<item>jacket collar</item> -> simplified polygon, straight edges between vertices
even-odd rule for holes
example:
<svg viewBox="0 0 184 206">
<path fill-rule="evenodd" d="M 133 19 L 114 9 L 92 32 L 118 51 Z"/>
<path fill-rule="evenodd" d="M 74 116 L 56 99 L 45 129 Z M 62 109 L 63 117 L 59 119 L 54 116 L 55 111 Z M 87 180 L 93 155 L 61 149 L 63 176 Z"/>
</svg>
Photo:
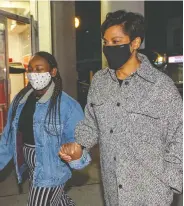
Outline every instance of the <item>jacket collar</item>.
<svg viewBox="0 0 184 206">
<path fill-rule="evenodd" d="M 136 74 L 142 78 L 148 81 L 149 82 L 154 83 L 156 82 L 156 78 L 155 75 L 152 75 L 155 70 L 153 66 L 151 64 L 147 57 L 145 55 L 138 53 L 138 58 L 141 62 L 140 66 L 135 73 L 128 77 L 127 78 L 127 79 L 131 78 L 131 76 L 135 74 L 136 76 Z M 112 78 L 116 81 L 117 81 L 117 77 L 116 76 L 115 71 L 109 68 L 107 68 Z"/>
<path fill-rule="evenodd" d="M 40 103 L 46 103 L 51 97 L 53 93 L 55 85 L 55 84 L 52 80 L 52 82 L 45 94 L 37 101 Z M 34 90 L 32 89 L 30 89 L 24 96 L 22 100 L 21 99 L 20 104 L 22 104 L 26 102 L 29 96 Z"/>
</svg>

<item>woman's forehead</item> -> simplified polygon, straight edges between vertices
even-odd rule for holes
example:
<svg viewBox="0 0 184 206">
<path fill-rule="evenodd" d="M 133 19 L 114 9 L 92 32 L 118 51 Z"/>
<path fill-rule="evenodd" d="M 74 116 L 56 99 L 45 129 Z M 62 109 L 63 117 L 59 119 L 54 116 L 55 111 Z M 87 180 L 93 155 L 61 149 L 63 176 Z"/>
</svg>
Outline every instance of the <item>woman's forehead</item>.
<svg viewBox="0 0 184 206">
<path fill-rule="evenodd" d="M 110 27 L 105 31 L 104 36 L 104 38 L 111 36 L 112 38 L 116 36 L 121 36 L 125 35 L 123 31 L 123 26 L 121 25 L 114 25 Z"/>
</svg>

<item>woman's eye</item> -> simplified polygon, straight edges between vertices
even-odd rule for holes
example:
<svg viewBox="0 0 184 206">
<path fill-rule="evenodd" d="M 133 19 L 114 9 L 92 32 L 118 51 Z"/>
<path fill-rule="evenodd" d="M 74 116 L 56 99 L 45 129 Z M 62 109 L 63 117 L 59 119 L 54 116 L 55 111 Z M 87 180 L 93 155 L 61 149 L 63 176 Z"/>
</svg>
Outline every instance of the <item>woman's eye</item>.
<svg viewBox="0 0 184 206">
<path fill-rule="evenodd" d="M 116 40 L 115 41 L 114 39 L 113 44 L 117 44 L 121 41 Z"/>
</svg>

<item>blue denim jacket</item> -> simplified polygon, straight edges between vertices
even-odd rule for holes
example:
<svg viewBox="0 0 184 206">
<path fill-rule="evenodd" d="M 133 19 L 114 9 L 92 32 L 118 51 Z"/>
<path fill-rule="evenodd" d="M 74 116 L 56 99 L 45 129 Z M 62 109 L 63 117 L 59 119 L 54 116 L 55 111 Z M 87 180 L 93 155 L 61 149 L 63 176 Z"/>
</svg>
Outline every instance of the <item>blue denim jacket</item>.
<svg viewBox="0 0 184 206">
<path fill-rule="evenodd" d="M 73 161 L 68 164 L 62 161 L 58 155 L 61 145 L 69 142 L 73 142 L 76 140 L 74 138 L 75 128 L 78 122 L 82 120 L 84 117 L 83 111 L 78 103 L 64 92 L 62 92 L 60 110 L 61 124 L 57 118 L 56 125 L 60 135 L 56 136 L 48 133 L 45 129 L 45 126 L 49 127 L 49 132 L 50 130 L 52 134 L 53 125 L 45 122 L 45 117 L 49 104 L 51 95 L 52 95 L 55 84 L 53 82 L 48 90 L 43 96 L 36 104 L 33 123 L 33 128 L 35 141 L 36 159 L 36 165 L 33 178 L 33 185 L 41 187 L 52 187 L 65 184 L 68 179 L 71 178 L 71 168 L 76 169 L 81 169 L 88 165 L 91 159 L 88 153 L 84 150 L 82 157 L 78 160 Z M 24 97 L 20 102 L 17 109 L 16 115 L 12 124 L 12 129 L 10 134 L 8 133 L 10 126 L 10 119 L 12 111 L 12 105 L 10 105 L 8 116 L 7 124 L 3 132 L 0 142 L 0 170 L 2 170 L 13 157 L 16 169 L 17 176 L 18 178 L 18 182 L 21 183 L 22 179 L 22 173 L 27 169 L 23 156 L 23 143 L 22 139 L 17 130 L 19 118 L 22 110 L 28 97 L 33 90 L 31 89 Z"/>
</svg>

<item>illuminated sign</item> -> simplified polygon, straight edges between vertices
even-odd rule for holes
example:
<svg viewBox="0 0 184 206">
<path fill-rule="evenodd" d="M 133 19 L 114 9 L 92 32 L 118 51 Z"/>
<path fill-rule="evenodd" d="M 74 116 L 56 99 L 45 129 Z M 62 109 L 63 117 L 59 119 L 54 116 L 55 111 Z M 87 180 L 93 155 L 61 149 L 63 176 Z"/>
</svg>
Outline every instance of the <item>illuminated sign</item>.
<svg viewBox="0 0 184 206">
<path fill-rule="evenodd" d="M 172 57 L 168 57 L 168 62 L 171 63 L 183 63 L 183 56 L 170 56 Z"/>
</svg>

